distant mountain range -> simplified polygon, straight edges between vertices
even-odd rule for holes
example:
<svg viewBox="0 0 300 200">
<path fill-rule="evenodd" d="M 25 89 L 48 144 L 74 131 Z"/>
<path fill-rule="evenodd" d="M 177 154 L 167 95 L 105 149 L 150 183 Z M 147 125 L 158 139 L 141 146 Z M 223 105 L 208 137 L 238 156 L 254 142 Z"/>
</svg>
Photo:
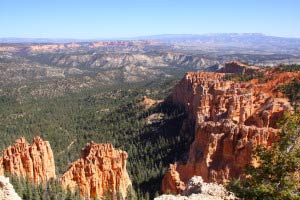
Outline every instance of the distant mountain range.
<svg viewBox="0 0 300 200">
<path fill-rule="evenodd" d="M 90 42 L 95 41 L 97 40 L 81 39 L 63 38 L 22 38 L 10 37 L 6 37 L 4 38 L 0 38 L 0 43 L 64 43 L 81 42 Z"/>
<path fill-rule="evenodd" d="M 212 33 L 208 34 L 166 34 L 156 35 L 144 36 L 136 37 L 136 39 L 157 40 L 187 40 L 185 39 L 192 40 L 203 40 L 221 38 L 225 39 L 232 38 L 237 38 L 241 39 L 250 38 L 275 38 L 288 39 L 292 39 L 290 40 L 296 39 L 300 40 L 300 38 L 279 37 L 277 36 L 270 36 L 260 33 Z"/>
<path fill-rule="evenodd" d="M 161 40 L 165 41 L 166 40 L 172 40 L 170 41 L 179 40 L 190 40 L 217 41 L 221 41 L 226 42 L 224 41 L 239 40 L 263 40 L 270 39 L 275 40 L 273 39 L 282 40 L 299 40 L 300 42 L 300 38 L 289 38 L 285 37 L 269 36 L 264 34 L 258 33 L 214 33 L 212 34 L 171 34 L 159 35 L 147 36 L 139 37 L 140 39 Z"/>
<path fill-rule="evenodd" d="M 78 42 L 84 43 L 102 41 L 131 41 L 135 40 L 144 41 L 146 40 L 156 42 L 166 46 L 173 46 L 174 48 L 188 51 L 219 52 L 231 52 L 229 53 L 238 52 L 243 53 L 248 52 L 269 54 L 270 53 L 289 54 L 298 56 L 300 53 L 300 38 L 290 38 L 270 36 L 258 33 L 220 33 L 216 34 L 204 34 L 200 35 L 192 34 L 170 34 L 160 35 L 144 36 L 128 38 L 96 39 L 83 39 L 61 38 L 0 38 L 0 43 L 34 43 L 32 44 L 41 43 L 80 43 Z"/>
<path fill-rule="evenodd" d="M 257 33 L 245 33 L 241 34 L 235 33 L 222 33 L 218 34 L 213 34 L 193 35 L 189 34 L 183 35 L 162 35 L 139 37 L 138 39 L 152 40 L 160 42 L 175 44 L 182 46 L 191 46 L 214 47 L 233 47 L 242 48 L 265 49 L 273 49 L 275 48 L 279 50 L 282 48 L 289 50 L 291 49 L 296 50 L 300 50 L 300 38 L 289 38 L 272 36 L 268 36 L 263 34 Z"/>
<path fill-rule="evenodd" d="M 151 40 L 163 42 L 171 42 L 169 43 L 178 42 L 190 41 L 205 42 L 218 42 L 222 43 L 235 42 L 275 42 L 273 41 L 280 42 L 300 42 L 300 38 L 290 38 L 284 37 L 270 36 L 259 33 L 213 33 L 211 34 L 168 34 L 154 35 L 133 37 L 121 38 L 111 38 L 107 39 L 103 38 L 93 39 L 87 39 L 65 38 L 24 38 L 10 37 L 0 38 L 0 43 L 59 43 L 82 42 L 86 42 L 103 41 L 108 40 L 106 41 L 117 40 Z"/>
</svg>

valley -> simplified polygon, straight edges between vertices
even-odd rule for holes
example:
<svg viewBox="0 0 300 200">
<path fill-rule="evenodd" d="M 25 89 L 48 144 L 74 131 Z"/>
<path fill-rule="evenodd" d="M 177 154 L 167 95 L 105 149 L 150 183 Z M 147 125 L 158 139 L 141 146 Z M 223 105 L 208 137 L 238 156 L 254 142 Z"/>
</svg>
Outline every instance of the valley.
<svg viewBox="0 0 300 200">
<path fill-rule="evenodd" d="M 11 181 L 20 197 L 24 199 L 40 199 L 48 197 L 52 199 L 91 199 L 96 198 L 119 199 L 152 199 L 166 193 L 189 195 L 189 181 L 195 176 L 201 176 L 200 183 L 206 187 L 215 187 L 202 182 L 224 183 L 243 175 L 243 170 L 251 161 L 252 144 L 271 145 L 279 131 L 276 121 L 283 117 L 283 112 L 293 110 L 293 104 L 287 90 L 281 89 L 299 77 L 299 53 L 296 47 L 289 51 L 281 52 L 279 48 L 264 47 L 251 49 L 251 42 L 242 50 L 237 48 L 209 43 L 210 48 L 206 48 L 199 39 L 192 46 L 177 40 L 154 39 L 147 40 L 58 43 L 0 43 L 0 148 L 2 152 L 0 156 L 0 173 L 11 177 Z M 53 160 L 51 164 L 43 162 L 45 143 L 50 144 L 53 154 Z M 227 195 L 227 190 L 217 185 L 223 196 Z M 49 167 L 51 176 L 45 172 L 44 164 Z M 237 46 L 242 43 L 235 40 Z M 36 169 L 30 165 L 42 167 Z M 46 187 L 41 183 L 48 183 Z"/>
</svg>

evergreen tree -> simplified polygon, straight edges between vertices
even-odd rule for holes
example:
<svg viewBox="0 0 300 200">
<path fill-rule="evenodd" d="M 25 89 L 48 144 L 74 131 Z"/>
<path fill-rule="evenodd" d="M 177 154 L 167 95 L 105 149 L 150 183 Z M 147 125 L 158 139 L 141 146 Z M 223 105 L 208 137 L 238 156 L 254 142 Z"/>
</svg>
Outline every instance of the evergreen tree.
<svg viewBox="0 0 300 200">
<path fill-rule="evenodd" d="M 300 116 L 299 112 L 294 114 L 286 114 L 280 125 L 282 130 L 277 140 L 272 145 L 271 149 L 259 145 L 255 150 L 253 157 L 258 160 L 260 166 L 248 166 L 246 170 L 246 179 L 242 180 L 234 180 L 230 183 L 229 188 L 231 190 L 239 197 L 246 199 L 270 199 L 279 200 L 283 199 L 288 200 L 293 200 L 300 199 L 300 178 L 299 174 L 300 158 Z"/>
<path fill-rule="evenodd" d="M 127 193 L 126 200 L 137 200 L 137 196 L 132 186 L 129 186 L 127 190 Z"/>
<path fill-rule="evenodd" d="M 65 200 L 72 200 L 72 194 L 70 188 L 69 190 L 69 186 L 67 189 L 66 196 Z"/>
<path fill-rule="evenodd" d="M 288 84 L 281 87 L 281 89 L 283 92 L 290 100 L 295 109 L 297 109 L 298 104 L 300 100 L 300 82 L 298 78 L 295 78 L 293 81 Z"/>
<path fill-rule="evenodd" d="M 145 200 L 150 200 L 150 196 L 148 192 L 146 192 L 145 196 Z"/>
</svg>

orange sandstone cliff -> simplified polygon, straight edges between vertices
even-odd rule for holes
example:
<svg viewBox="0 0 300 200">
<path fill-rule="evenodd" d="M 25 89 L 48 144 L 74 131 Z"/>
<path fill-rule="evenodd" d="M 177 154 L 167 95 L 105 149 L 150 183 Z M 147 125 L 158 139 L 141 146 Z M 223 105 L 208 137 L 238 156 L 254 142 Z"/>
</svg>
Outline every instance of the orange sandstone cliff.
<svg viewBox="0 0 300 200">
<path fill-rule="evenodd" d="M 254 145 L 260 144 L 268 146 L 275 140 L 279 130 L 276 124 L 285 111 L 292 109 L 289 100 L 283 97 L 282 93 L 278 90 L 278 86 L 286 84 L 295 78 L 300 78 L 300 73 L 290 73 L 292 72 L 279 73 L 269 70 L 263 71 L 265 77 L 262 83 L 258 79 L 254 79 L 247 82 L 224 81 L 224 73 L 197 72 L 187 73 L 183 79 L 178 83 L 170 97 L 170 101 L 177 104 L 184 105 L 185 109 L 188 114 L 188 120 L 192 121 L 195 127 L 194 140 L 190 147 L 188 159 L 186 163 L 179 162 L 170 166 L 165 175 L 162 182 L 162 191 L 165 193 L 169 191 L 176 194 L 180 193 L 185 188 L 184 184 L 193 176 L 202 176 L 203 180 L 207 182 L 215 182 L 222 183 L 226 182 L 233 177 L 240 177 L 242 174 L 242 169 L 248 164 L 255 161 L 251 160 L 251 153 Z M 249 73 L 255 73 L 256 67 L 251 67 Z M 238 63 L 230 63 L 229 70 Z M 243 69 L 240 74 L 246 73 Z"/>
<path fill-rule="evenodd" d="M 72 163 L 69 168 L 67 172 L 62 176 L 61 181 L 62 184 L 65 189 L 68 188 L 73 191 L 77 188 L 79 189 L 82 196 L 90 198 L 99 198 L 104 197 L 110 194 L 112 200 L 118 198 L 115 196 L 119 196 L 118 199 L 125 199 L 127 193 L 128 187 L 132 185 L 126 170 L 126 165 L 127 153 L 123 151 L 114 149 L 112 144 L 97 144 L 92 142 L 88 144 L 82 151 L 82 155 L 80 159 Z"/>
<path fill-rule="evenodd" d="M 20 177 L 25 177 L 34 182 L 35 184 L 44 183 L 51 179 L 56 179 L 55 171 L 55 167 L 53 155 L 50 145 L 48 141 L 44 141 L 39 137 L 35 137 L 32 144 L 30 144 L 26 141 L 24 137 L 20 137 L 22 138 L 16 140 L 15 145 L 11 146 L 4 150 L 2 157 L 0 157 L 0 175 L 2 175 L 6 172 Z"/>
</svg>

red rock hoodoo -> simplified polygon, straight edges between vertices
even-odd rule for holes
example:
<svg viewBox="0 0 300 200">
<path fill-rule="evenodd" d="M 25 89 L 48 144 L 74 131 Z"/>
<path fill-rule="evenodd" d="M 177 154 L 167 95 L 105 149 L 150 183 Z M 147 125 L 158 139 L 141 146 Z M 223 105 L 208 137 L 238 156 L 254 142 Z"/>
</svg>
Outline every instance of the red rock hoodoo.
<svg viewBox="0 0 300 200">
<path fill-rule="evenodd" d="M 127 153 L 123 151 L 114 149 L 112 144 L 97 144 L 92 142 L 88 144 L 82 151 L 82 155 L 80 159 L 72 163 L 66 173 L 62 176 L 61 181 L 62 185 L 65 189 L 68 188 L 73 191 L 77 188 L 79 189 L 82 196 L 89 198 L 100 198 L 109 194 L 111 195 L 111 199 L 117 199 L 116 196 L 120 199 L 125 199 L 127 193 L 128 187 L 132 185 L 126 170 L 126 165 Z"/>
<path fill-rule="evenodd" d="M 186 182 L 193 176 L 202 176 L 203 180 L 207 182 L 215 182 L 222 183 L 226 182 L 233 177 L 238 177 L 242 175 L 242 169 L 248 164 L 255 161 L 251 160 L 251 154 L 253 146 L 260 144 L 268 146 L 275 140 L 279 130 L 276 125 L 277 121 L 281 118 L 284 112 L 292 109 L 290 102 L 278 91 L 278 86 L 289 82 L 295 78 L 300 78 L 300 73 L 294 73 L 290 72 L 280 73 L 269 70 L 265 70 L 264 75 L 267 81 L 260 83 L 258 79 L 253 79 L 247 82 L 236 82 L 224 80 L 225 73 L 194 72 L 187 73 L 183 79 L 178 83 L 169 99 L 174 103 L 184 105 L 189 118 L 195 125 L 194 141 L 190 147 L 188 161 L 184 163 L 179 162 L 174 165 L 170 165 L 169 169 L 166 173 L 162 182 L 162 189 L 164 193 L 170 191 L 175 194 L 179 193 L 182 187 L 182 182 Z M 231 62 L 229 68 L 237 64 Z M 257 70 L 254 66 L 250 70 Z M 246 73 L 245 71 L 239 74 Z"/>
<path fill-rule="evenodd" d="M 162 183 L 162 189 L 164 192 L 164 193 L 169 191 L 174 193 L 175 194 L 181 194 L 186 188 L 185 184 L 180 179 L 179 173 L 178 172 L 176 168 L 177 168 L 177 165 L 175 164 L 170 164 L 169 168 L 166 173 Z"/>
<path fill-rule="evenodd" d="M 31 145 L 22 137 L 16 140 L 15 145 L 11 146 L 4 150 L 2 157 L 0 157 L 0 175 L 2 175 L 6 172 L 20 177 L 25 177 L 34 182 L 35 184 L 44 183 L 51 179 L 56 179 L 55 171 L 55 167 L 53 155 L 50 145 L 48 141 L 44 141 L 39 137 L 35 137 L 32 144 Z"/>
</svg>

